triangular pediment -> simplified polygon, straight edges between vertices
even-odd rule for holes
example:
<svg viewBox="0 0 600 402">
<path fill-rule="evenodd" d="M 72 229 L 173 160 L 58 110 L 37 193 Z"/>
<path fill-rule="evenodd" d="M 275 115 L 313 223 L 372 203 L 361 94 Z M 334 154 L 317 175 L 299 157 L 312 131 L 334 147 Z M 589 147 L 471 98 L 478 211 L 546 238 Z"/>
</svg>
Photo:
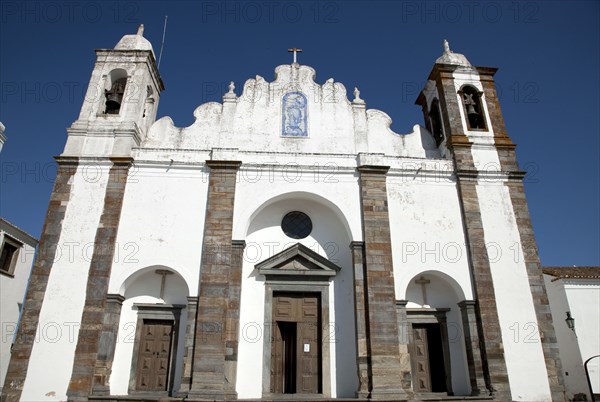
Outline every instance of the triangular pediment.
<svg viewBox="0 0 600 402">
<path fill-rule="evenodd" d="M 336 275 L 341 268 L 337 265 L 302 244 L 298 243 L 283 251 L 255 265 L 255 268 L 259 274 L 265 275 L 269 279 L 291 279 L 295 277 L 307 280 L 325 280 Z"/>
</svg>

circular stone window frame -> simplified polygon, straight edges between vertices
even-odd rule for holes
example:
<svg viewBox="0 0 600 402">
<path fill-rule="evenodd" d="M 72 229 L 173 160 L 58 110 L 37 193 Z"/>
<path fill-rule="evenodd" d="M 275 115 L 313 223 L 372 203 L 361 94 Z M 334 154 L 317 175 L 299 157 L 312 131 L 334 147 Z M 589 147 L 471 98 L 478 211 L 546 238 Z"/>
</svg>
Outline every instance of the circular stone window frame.
<svg viewBox="0 0 600 402">
<path fill-rule="evenodd" d="M 284 234 L 288 237 L 292 239 L 299 240 L 303 239 L 309 236 L 312 232 L 314 227 L 311 218 L 305 213 L 301 211 L 296 210 L 286 213 L 283 217 L 280 226 Z M 298 219 L 302 220 L 298 222 L 293 222 Z M 308 227 L 308 232 L 305 231 Z"/>
</svg>

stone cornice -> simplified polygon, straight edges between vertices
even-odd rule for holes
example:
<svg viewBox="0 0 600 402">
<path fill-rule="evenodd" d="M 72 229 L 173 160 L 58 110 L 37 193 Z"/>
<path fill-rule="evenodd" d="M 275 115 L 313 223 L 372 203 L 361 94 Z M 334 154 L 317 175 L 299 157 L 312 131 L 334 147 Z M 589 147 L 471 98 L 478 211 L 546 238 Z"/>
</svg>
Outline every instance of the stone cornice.
<svg viewBox="0 0 600 402">
<path fill-rule="evenodd" d="M 213 160 L 205 160 L 206 165 L 212 169 L 238 170 L 239 169 L 242 163 L 241 161 L 235 161 Z"/>
<path fill-rule="evenodd" d="M 370 174 L 375 174 L 386 175 L 390 168 L 390 166 L 386 166 L 366 165 L 362 165 L 357 167 L 357 169 L 361 174 L 365 173 Z"/>
<path fill-rule="evenodd" d="M 131 157 L 115 156 L 113 157 L 109 157 L 110 161 L 112 162 L 114 166 L 127 167 L 131 166 L 135 160 Z"/>
</svg>

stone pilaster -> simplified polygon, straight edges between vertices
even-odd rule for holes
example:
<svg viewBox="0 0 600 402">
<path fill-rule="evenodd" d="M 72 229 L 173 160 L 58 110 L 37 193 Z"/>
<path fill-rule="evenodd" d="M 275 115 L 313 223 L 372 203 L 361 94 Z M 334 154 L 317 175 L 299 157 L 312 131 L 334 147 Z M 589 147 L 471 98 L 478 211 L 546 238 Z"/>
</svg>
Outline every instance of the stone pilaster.
<svg viewBox="0 0 600 402">
<path fill-rule="evenodd" d="M 357 398 L 364 398 L 368 397 L 371 387 L 370 380 L 372 376 L 371 369 L 370 355 L 368 345 L 368 316 L 365 285 L 366 267 L 364 259 L 364 242 L 353 241 L 350 245 L 352 254 L 354 285 L 355 321 L 356 340 L 357 362 L 359 385 L 356 394 Z"/>
<path fill-rule="evenodd" d="M 68 400 L 86 400 L 91 393 L 103 326 L 98 324 L 103 322 L 106 305 L 109 280 L 115 251 L 117 235 L 129 169 L 133 161 L 130 157 L 109 158 L 113 164 L 109 171 L 109 175 L 105 194 L 103 210 L 101 215 L 94 242 L 94 248 L 90 264 L 86 293 L 86 298 L 80 327 L 71 378 L 67 392 Z"/>
<path fill-rule="evenodd" d="M 78 159 L 74 157 L 56 157 L 58 168 L 56 177 L 39 243 L 26 294 L 17 334 L 13 347 L 4 385 L 2 389 L 2 402 L 16 402 L 20 400 L 39 321 L 39 317 L 49 277 L 56 255 L 60 235 L 65 214 L 71 194 L 71 188 L 73 177 L 77 170 Z"/>
<path fill-rule="evenodd" d="M 486 387 L 483 367 L 484 367 L 481 354 L 480 345 L 477 328 L 476 301 L 466 300 L 458 303 L 461 312 L 465 345 L 467 357 L 469 376 L 471 388 L 471 395 L 476 396 L 481 395 L 484 391 Z"/>
<path fill-rule="evenodd" d="M 125 298 L 118 294 L 108 294 L 106 297 L 106 309 L 104 314 L 103 327 L 100 337 L 100 341 L 94 374 L 94 380 L 92 392 L 95 395 L 110 395 L 109 383 L 117 338 L 120 316 L 123 302 Z"/>
<path fill-rule="evenodd" d="M 409 393 L 412 393 L 412 372 L 409 348 L 409 334 L 412 329 L 412 325 L 408 321 L 406 306 L 409 300 L 396 300 L 396 309 L 399 326 L 399 344 L 401 360 L 401 370 L 402 374 L 401 383 L 403 389 Z"/>
<path fill-rule="evenodd" d="M 465 232 L 465 237 L 467 248 L 467 252 L 472 272 L 473 286 L 477 302 L 476 308 L 478 335 L 480 340 L 482 359 L 486 363 L 483 368 L 486 379 L 486 388 L 499 398 L 510 399 L 510 388 L 501 336 L 499 320 L 489 258 L 485 244 L 485 240 L 480 208 L 476 188 L 476 180 L 470 175 L 477 173 L 465 172 L 457 172 L 459 196 Z"/>
<path fill-rule="evenodd" d="M 187 319 L 184 348 L 184 358 L 182 378 L 180 388 L 176 396 L 179 397 L 186 397 L 191 387 L 192 369 L 194 346 L 194 338 L 196 325 L 196 318 L 198 301 L 198 297 L 191 296 L 186 299 L 188 300 L 187 307 Z"/>
<path fill-rule="evenodd" d="M 245 245 L 245 241 L 241 240 L 233 240 L 232 245 L 232 257 L 230 271 L 229 293 L 227 314 L 226 327 L 226 344 L 225 367 L 225 390 L 228 395 L 237 395 L 235 390 L 237 369 L 238 354 L 239 324 L 240 305 L 243 256 Z"/>
<path fill-rule="evenodd" d="M 375 399 L 401 399 L 407 397 L 399 382 L 402 376 L 397 313 L 396 315 L 392 254 L 386 183 L 386 176 L 389 166 L 359 166 L 360 178 L 362 219 L 365 247 L 366 274 L 364 279 L 366 293 L 365 298 L 368 316 L 368 347 L 371 365 L 371 382 L 370 398 Z"/>
<path fill-rule="evenodd" d="M 227 352 L 227 326 L 232 260 L 232 237 L 233 217 L 236 177 L 241 162 L 212 160 L 206 162 L 210 170 L 210 176 L 206 211 L 196 324 L 191 386 L 189 394 L 190 398 L 222 400 L 228 398 L 236 398 L 226 386 L 225 359 Z"/>
</svg>

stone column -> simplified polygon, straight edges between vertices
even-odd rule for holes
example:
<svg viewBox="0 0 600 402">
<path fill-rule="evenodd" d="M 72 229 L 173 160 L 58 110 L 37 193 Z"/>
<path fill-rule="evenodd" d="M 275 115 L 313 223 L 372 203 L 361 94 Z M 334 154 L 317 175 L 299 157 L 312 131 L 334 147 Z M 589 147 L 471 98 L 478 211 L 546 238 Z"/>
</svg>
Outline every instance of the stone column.
<svg viewBox="0 0 600 402">
<path fill-rule="evenodd" d="M 237 397 L 237 392 L 235 392 L 238 355 L 239 323 L 241 288 L 243 257 L 245 246 L 245 241 L 241 240 L 232 240 L 232 257 L 230 271 L 229 296 L 227 313 L 226 328 L 226 344 L 225 367 L 225 388 L 226 396 L 230 397 Z"/>
<path fill-rule="evenodd" d="M 38 251 L 32 268 L 16 338 L 12 348 L 11 356 L 2 390 L 2 402 L 16 402 L 20 400 L 28 368 L 29 360 L 35 339 L 41 309 L 49 277 L 55 258 L 63 222 L 70 197 L 73 177 L 77 170 L 78 162 L 77 157 L 56 157 L 58 168 L 56 177 L 38 247 Z"/>
<path fill-rule="evenodd" d="M 179 397 L 186 397 L 191 387 L 192 367 L 194 348 L 194 339 L 197 309 L 198 301 L 198 297 L 193 296 L 189 296 L 187 306 L 187 319 L 184 349 L 184 358 L 182 378 L 180 388 L 176 396 Z"/>
<path fill-rule="evenodd" d="M 359 385 L 356 394 L 356 398 L 367 398 L 369 394 L 371 387 L 370 379 L 372 375 L 370 357 L 368 346 L 368 315 L 366 298 L 365 279 L 364 242 L 353 241 L 350 245 L 352 254 L 354 285 L 354 301 L 356 340 L 357 362 Z"/>
<path fill-rule="evenodd" d="M 464 338 L 466 350 L 470 383 L 471 387 L 471 396 L 481 395 L 485 389 L 485 382 L 482 357 L 481 358 L 480 341 L 477 332 L 477 318 L 475 309 L 476 305 L 475 301 L 466 300 L 458 303 L 458 305 L 461 310 Z"/>
<path fill-rule="evenodd" d="M 89 270 L 86 292 L 86 297 L 74 360 L 73 370 L 67 392 L 68 400 L 85 400 L 91 394 L 97 357 L 99 352 L 100 338 L 103 331 L 103 326 L 97 324 L 103 322 L 106 308 L 108 286 L 112 267 L 123 200 L 129 169 L 133 161 L 131 157 L 115 157 L 110 159 L 113 164 L 109 171 L 103 209 L 95 236 L 94 247 Z"/>
<path fill-rule="evenodd" d="M 400 385 L 402 376 L 398 326 L 395 303 L 395 296 L 390 229 L 388 211 L 386 181 L 387 166 L 364 166 L 359 166 L 361 195 L 363 234 L 364 232 L 366 273 L 364 278 L 366 309 L 368 316 L 368 347 L 371 364 L 371 381 L 372 386 L 370 395 L 371 399 L 404 399 L 407 395 Z"/>
<path fill-rule="evenodd" d="M 408 392 L 412 392 L 412 372 L 409 348 L 410 334 L 413 326 L 409 323 L 406 310 L 407 300 L 396 300 L 396 309 L 399 326 L 399 344 L 401 360 L 401 369 L 402 373 L 401 384 L 403 389 Z"/>
<path fill-rule="evenodd" d="M 125 298 L 118 294 L 108 294 L 106 297 L 106 309 L 104 315 L 102 331 L 100 335 L 100 341 L 94 374 L 94 381 L 92 390 L 92 394 L 97 395 L 110 395 L 109 382 L 113 361 L 119 326 L 120 316 L 123 302 Z"/>
<path fill-rule="evenodd" d="M 242 162 L 237 161 L 227 161 L 211 160 L 206 162 L 210 170 L 210 175 L 205 222 L 199 290 L 192 372 L 192 379 L 189 397 L 195 399 L 204 399 L 219 400 L 234 397 L 226 386 L 225 365 L 228 311 L 230 290 L 232 255 L 232 236 L 234 201 L 237 172 Z"/>
</svg>

